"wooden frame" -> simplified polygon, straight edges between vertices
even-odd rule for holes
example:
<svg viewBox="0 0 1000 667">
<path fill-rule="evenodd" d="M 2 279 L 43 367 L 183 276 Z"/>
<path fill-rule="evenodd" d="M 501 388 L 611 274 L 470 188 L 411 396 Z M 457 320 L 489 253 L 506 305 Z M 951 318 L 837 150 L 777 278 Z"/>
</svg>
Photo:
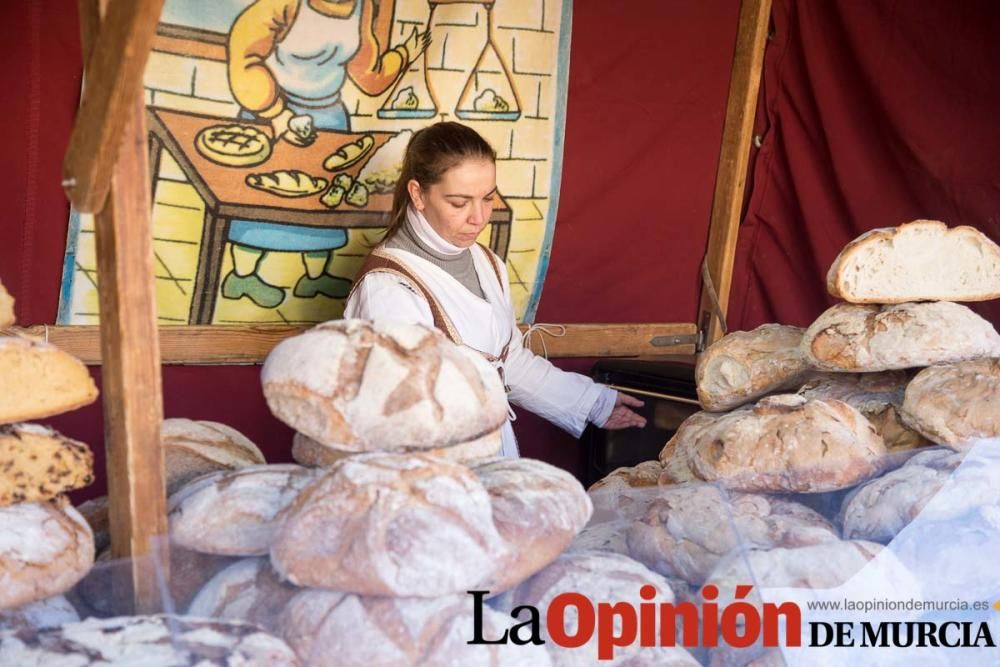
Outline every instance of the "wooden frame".
<svg viewBox="0 0 1000 667">
<path fill-rule="evenodd" d="M 79 0 L 85 69 L 88 80 L 65 161 L 63 181 L 70 199 L 79 212 L 95 212 L 102 325 L 98 327 L 33 327 L 20 333 L 42 336 L 89 363 L 103 363 L 111 530 L 114 556 L 132 556 L 129 583 L 137 612 L 160 610 L 156 566 L 169 567 L 167 546 L 158 537 L 167 534 L 162 452 L 158 442 L 162 411 L 160 363 L 259 363 L 279 340 L 302 330 L 296 327 L 158 327 L 155 319 L 151 246 L 149 156 L 141 82 L 164 0 Z M 711 320 L 715 310 L 724 318 L 730 290 L 737 233 L 771 0 L 743 0 L 705 262 L 705 281 L 697 324 L 567 325 L 565 336 L 546 336 L 544 347 L 551 356 L 635 356 L 691 353 L 719 335 L 720 322 Z M 160 34 L 160 42 L 173 37 Z M 218 51 L 218 43 L 206 47 Z"/>
</svg>

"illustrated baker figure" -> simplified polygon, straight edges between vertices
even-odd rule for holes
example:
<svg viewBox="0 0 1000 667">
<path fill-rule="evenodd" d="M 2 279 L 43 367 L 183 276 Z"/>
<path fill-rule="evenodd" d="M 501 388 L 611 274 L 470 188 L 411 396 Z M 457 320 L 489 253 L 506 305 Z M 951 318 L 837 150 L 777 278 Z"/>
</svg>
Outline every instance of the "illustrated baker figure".
<svg viewBox="0 0 1000 667">
<path fill-rule="evenodd" d="M 366 95 L 376 96 L 388 89 L 429 44 L 429 34 L 413 31 L 405 43 L 384 51 L 382 45 L 388 44 L 396 0 L 257 0 L 237 17 L 230 30 L 227 50 L 229 83 L 235 99 L 242 107 L 240 118 L 270 121 L 276 140 L 301 145 L 310 143 L 317 129 L 350 130 L 350 118 L 340 93 L 347 77 Z M 348 295 L 352 282 L 329 272 L 335 250 L 347 244 L 347 232 L 344 228 L 312 227 L 234 219 L 229 232 L 234 269 L 222 281 L 222 297 L 235 300 L 246 296 L 259 306 L 274 309 L 285 299 L 285 290 L 264 281 L 258 272 L 269 251 L 301 252 L 305 271 L 293 288 L 294 297 L 311 298 L 319 294 L 338 299 Z"/>
</svg>

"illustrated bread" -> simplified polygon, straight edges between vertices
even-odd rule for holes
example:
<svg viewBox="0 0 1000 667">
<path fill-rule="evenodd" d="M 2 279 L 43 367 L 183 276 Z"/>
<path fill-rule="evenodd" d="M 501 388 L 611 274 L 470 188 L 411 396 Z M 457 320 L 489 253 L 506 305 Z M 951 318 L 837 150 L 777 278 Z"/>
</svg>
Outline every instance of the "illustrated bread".
<svg viewBox="0 0 1000 667">
<path fill-rule="evenodd" d="M 238 431 L 224 424 L 212 421 L 197 421 L 180 418 L 170 418 L 163 421 L 161 427 L 161 441 L 164 453 L 167 495 L 171 495 L 194 478 L 212 472 L 223 470 L 233 470 L 252 465 L 266 464 L 264 456 L 255 444 Z"/>
<path fill-rule="evenodd" d="M 358 180 L 363 183 L 370 192 L 383 194 L 392 193 L 396 182 L 401 174 L 402 164 L 406 149 L 413 134 L 412 130 L 404 130 L 399 132 L 379 147 L 359 172 Z"/>
<path fill-rule="evenodd" d="M 9 327 L 15 323 L 14 300 L 4 287 L 0 281 L 0 328 Z"/>
<path fill-rule="evenodd" d="M 324 169 L 331 171 L 336 171 L 348 168 L 353 165 L 366 156 L 374 145 L 375 141 L 373 136 L 369 134 L 365 134 L 356 140 L 343 145 L 325 159 L 323 165 Z"/>
<path fill-rule="evenodd" d="M 319 177 L 314 177 L 300 170 L 287 170 L 283 169 L 270 172 L 248 174 L 246 178 L 246 184 L 252 188 L 264 191 L 282 197 L 302 197 L 316 194 L 324 190 L 329 183 L 326 179 Z"/>
<path fill-rule="evenodd" d="M 271 550 L 271 562 L 282 578 L 300 586 L 313 586 L 360 594 L 429 597 L 461 593 L 493 580 L 499 564 L 508 562 L 508 547 L 495 528 L 490 495 L 471 470 L 458 464 L 423 455 L 365 454 L 348 457 L 303 491 L 280 517 L 280 525 Z"/>
<path fill-rule="evenodd" d="M 464 463 L 469 463 L 496 456 L 500 454 L 502 443 L 501 428 L 484 436 L 465 443 L 461 443 L 453 446 L 424 450 L 410 448 L 404 449 L 399 453 L 423 453 L 448 460 Z M 296 433 L 293 438 L 292 457 L 299 464 L 311 467 L 329 467 L 340 460 L 357 453 L 324 445 L 301 433 Z"/>
<path fill-rule="evenodd" d="M 751 331 L 732 332 L 715 342 L 699 356 L 695 371 L 695 380 L 699 401 L 705 410 L 722 411 L 731 409 L 765 395 L 778 391 L 798 388 L 811 369 L 801 350 L 801 343 L 804 330 L 798 327 L 775 324 L 764 324 Z"/>
<path fill-rule="evenodd" d="M 548 643 L 554 666 L 589 666 L 598 664 L 596 632 L 587 644 L 574 649 L 562 649 L 553 644 L 548 632 L 545 614 L 554 598 L 561 593 L 572 592 L 581 594 L 590 600 L 611 603 L 626 602 L 638 609 L 640 604 L 650 602 L 640 597 L 640 589 L 647 584 L 654 588 L 656 603 L 674 603 L 675 597 L 667 581 L 662 577 L 634 560 L 618 554 L 598 552 L 575 552 L 562 556 L 533 577 L 514 589 L 510 602 L 513 606 L 530 605 L 540 610 L 543 618 L 541 624 L 543 637 Z M 681 648 L 659 647 L 640 647 L 638 641 L 629 646 L 616 648 L 614 663 L 632 667 L 698 665 L 697 661 Z M 579 631 L 577 614 L 567 613 L 564 618 L 564 631 L 572 637 Z"/>
<path fill-rule="evenodd" d="M 848 244 L 835 259 L 828 272 L 827 285 L 830 294 L 849 302 L 887 304 L 921 301 L 980 301 L 1000 298 L 1000 247 L 979 230 L 969 226 L 948 227 L 940 221 L 918 220 L 896 227 L 873 229 Z"/>
<path fill-rule="evenodd" d="M 270 632 L 280 633 L 280 615 L 287 604 L 301 589 L 280 580 L 267 558 L 247 558 L 233 563 L 218 573 L 204 585 L 191 602 L 187 612 L 190 616 L 227 620 L 244 621 L 255 624 Z"/>
<path fill-rule="evenodd" d="M 692 470 L 703 480 L 720 482 L 729 489 L 753 492 L 794 492 L 815 493 L 853 486 L 878 474 L 886 450 L 874 427 L 855 409 L 840 401 L 809 400 L 794 394 L 768 396 L 749 409 L 741 409 L 722 416 L 698 431 L 687 431 L 687 437 L 676 445 L 689 459 Z"/>
<path fill-rule="evenodd" d="M 508 545 L 507 560 L 498 562 L 495 574 L 487 588 L 492 591 L 504 591 L 514 586 L 552 562 L 570 543 L 591 517 L 593 509 L 590 499 L 577 479 L 567 472 L 541 461 L 524 458 L 503 458 L 474 466 L 473 471 L 490 496 L 493 521 L 501 537 Z"/>
<path fill-rule="evenodd" d="M 907 387 L 902 408 L 903 421 L 934 442 L 958 449 L 969 447 L 976 439 L 1000 437 L 1000 358 L 983 358 L 953 364 L 929 367 L 919 372 Z"/>
<path fill-rule="evenodd" d="M 839 520 L 845 538 L 867 540 L 886 543 L 893 539 L 905 526 L 918 517 L 932 500 L 935 506 L 929 514 L 936 517 L 960 515 L 979 506 L 1000 502 L 1000 460 L 975 461 L 975 456 L 962 470 L 962 477 L 949 486 L 950 480 L 966 455 L 942 448 L 933 448 L 916 455 L 899 468 L 854 489 L 845 499 Z"/>
<path fill-rule="evenodd" d="M 195 137 L 195 147 L 200 154 L 211 161 L 224 166 L 239 167 L 253 166 L 264 162 L 271 156 L 271 146 L 270 137 L 258 128 L 248 125 L 229 124 L 210 126 L 200 131 Z"/>
<path fill-rule="evenodd" d="M 171 537 L 179 546 L 209 554 L 232 556 L 251 556 L 267 554 L 278 526 L 277 514 L 296 498 L 300 491 L 317 478 L 317 471 L 293 464 L 277 464 L 247 467 L 233 471 L 222 471 L 206 475 L 191 482 L 169 498 L 168 511 Z"/>
<path fill-rule="evenodd" d="M 86 368 L 81 362 L 52 345 L 17 337 L 0 336 L 0 374 L 4 387 L 17 387 L 16 391 L 0 391 L 0 424 L 17 422 L 57 415 L 92 403 L 97 397 L 98 391 Z"/>
<path fill-rule="evenodd" d="M 31 603 L 16 609 L 0 612 L 0 635 L 11 632 L 24 631 L 31 633 L 63 624 L 79 621 L 80 617 L 76 610 L 65 597 L 60 595 Z"/>
<path fill-rule="evenodd" d="M 296 667 L 300 664 L 292 650 L 282 641 L 249 624 L 174 616 L 157 615 L 153 616 L 129 616 L 103 619 L 93 618 L 36 633 L 24 631 L 0 636 L 0 664 L 27 667 L 102 665 L 141 665 L 145 667 L 175 667 L 186 665 L 229 667 L 237 665 L 244 667 Z"/>
<path fill-rule="evenodd" d="M 307 590 L 296 595 L 287 606 L 282 617 L 282 636 L 296 651 L 305 667 L 416 667 L 431 666 L 548 667 L 550 662 L 544 647 L 531 644 L 521 646 L 514 644 L 472 645 L 468 643 L 474 636 L 474 609 L 472 596 L 465 594 L 425 599 L 413 598 L 367 597 L 333 591 Z M 483 638 L 496 638 L 504 635 L 513 623 L 511 618 L 484 605 L 481 618 Z"/>
<path fill-rule="evenodd" d="M 11 609 L 63 593 L 83 577 L 94 562 L 93 536 L 84 518 L 71 506 L 60 507 L 53 503 L 20 503 L 0 508 L 0 610 Z"/>
<path fill-rule="evenodd" d="M 267 357 L 262 372 L 263 391 L 271 411 L 286 424 L 323 444 L 349 451 L 396 451 L 408 449 L 433 449 L 470 441 L 498 430 L 507 420 L 506 395 L 497 372 L 477 352 L 452 344 L 439 331 L 418 325 L 387 322 L 374 324 L 360 320 L 342 320 L 322 324 L 278 344 Z"/>
<path fill-rule="evenodd" d="M 0 425 L 0 506 L 23 502 L 30 502 L 50 500 L 63 493 L 89 485 L 93 480 L 93 455 L 85 444 L 68 438 L 47 427 L 23 423 L 19 424 Z"/>
<path fill-rule="evenodd" d="M 694 585 L 700 585 L 723 557 L 738 548 L 796 547 L 840 539 L 833 527 L 819 514 L 803 505 L 787 500 L 760 495 L 739 493 L 728 494 L 713 485 L 695 483 L 661 488 L 645 515 L 630 525 L 627 534 L 628 551 L 632 557 L 664 576 L 680 578 Z"/>
<path fill-rule="evenodd" d="M 909 372 L 896 370 L 878 373 L 827 373 L 811 380 L 801 387 L 797 394 L 811 400 L 840 400 L 860 411 L 875 427 L 890 453 L 906 451 L 933 444 L 917 432 L 906 426 L 899 414 L 902 407 L 905 389 L 912 376 Z"/>
<path fill-rule="evenodd" d="M 926 366 L 943 363 L 950 363 L 987 356 L 1000 356 L 1000 337 L 990 323 L 965 306 L 949 302 L 929 302 L 882 306 L 873 305 L 837 304 L 826 311 L 806 330 L 801 347 L 811 363 L 818 368 L 829 371 L 870 372 Z"/>
</svg>

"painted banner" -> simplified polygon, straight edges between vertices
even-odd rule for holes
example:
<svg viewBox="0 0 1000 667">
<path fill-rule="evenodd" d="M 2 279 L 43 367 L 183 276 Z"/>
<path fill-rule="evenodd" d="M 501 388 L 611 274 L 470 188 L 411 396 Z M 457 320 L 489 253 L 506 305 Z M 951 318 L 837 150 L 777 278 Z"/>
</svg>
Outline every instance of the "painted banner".
<svg viewBox="0 0 1000 667">
<path fill-rule="evenodd" d="M 380 241 L 404 150 L 413 130 L 442 119 L 466 123 L 487 138 L 496 150 L 499 199 L 480 240 L 507 262 L 516 313 L 521 321 L 532 322 L 544 279 L 558 204 L 572 0 L 167 0 L 144 77 L 150 147 L 152 210 L 158 318 L 162 324 L 314 323 L 341 317 L 352 279 L 369 250 Z M 95 324 L 99 317 L 92 217 L 71 212 L 58 323 Z"/>
</svg>

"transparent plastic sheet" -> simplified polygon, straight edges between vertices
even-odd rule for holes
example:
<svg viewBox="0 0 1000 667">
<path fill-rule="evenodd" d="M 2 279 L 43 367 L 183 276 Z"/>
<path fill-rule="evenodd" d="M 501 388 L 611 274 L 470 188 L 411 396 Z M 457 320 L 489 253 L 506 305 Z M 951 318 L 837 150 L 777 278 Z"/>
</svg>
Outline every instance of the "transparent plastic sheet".
<svg viewBox="0 0 1000 667">
<path fill-rule="evenodd" d="M 786 618 L 778 615 L 779 646 L 767 649 L 759 636 L 751 646 L 739 649 L 725 644 L 687 648 L 704 665 L 962 665 L 1000 666 L 1000 649 L 987 645 L 986 632 L 993 643 L 1000 643 L 1000 572 L 994 566 L 1000 555 L 1000 502 L 988 489 L 1000 489 L 1000 438 L 972 442 L 958 468 L 950 474 L 942 487 L 893 539 L 883 545 L 861 541 L 875 557 L 855 559 L 854 573 L 835 584 L 821 572 L 834 568 L 836 556 L 825 562 L 822 547 L 791 547 L 816 549 L 816 558 L 808 572 L 795 572 L 794 566 L 780 567 L 760 555 L 767 550 L 754 540 L 754 522 L 738 518 L 733 508 L 741 494 L 708 483 L 668 486 L 633 487 L 613 482 L 590 490 L 595 507 L 593 519 L 570 547 L 570 551 L 595 549 L 635 556 L 634 525 L 668 490 L 694 485 L 712 490 L 719 522 L 706 533 L 714 533 L 716 543 L 729 541 L 733 546 L 704 582 L 717 585 L 719 617 L 734 600 L 735 584 L 753 586 L 743 600 L 754 605 L 795 603 L 800 611 L 801 647 L 788 646 Z M 840 531 L 840 512 L 851 489 L 813 494 L 772 494 L 767 497 L 791 500 L 815 510 Z M 699 644 L 706 619 L 702 585 L 672 576 L 677 568 L 649 563 L 669 580 L 677 600 L 691 599 L 700 607 Z M 932 646 L 943 637 L 948 643 L 980 644 L 976 646 Z M 922 627 L 926 646 L 918 646 Z M 807 588 L 811 578 L 816 588 Z"/>
</svg>

